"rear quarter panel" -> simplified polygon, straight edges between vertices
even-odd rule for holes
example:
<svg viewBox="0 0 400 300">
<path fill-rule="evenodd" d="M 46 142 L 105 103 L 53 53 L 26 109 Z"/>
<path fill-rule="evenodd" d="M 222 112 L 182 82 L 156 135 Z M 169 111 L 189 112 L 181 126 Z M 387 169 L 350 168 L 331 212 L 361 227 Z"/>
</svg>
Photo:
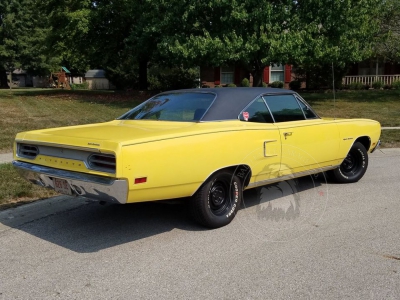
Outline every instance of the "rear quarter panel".
<svg viewBox="0 0 400 300">
<path fill-rule="evenodd" d="M 337 120 L 340 138 L 339 157 L 342 159 L 344 159 L 352 146 L 357 139 L 361 137 L 368 137 L 370 141 L 370 145 L 368 149 L 366 149 L 369 153 L 373 149 L 378 142 L 381 132 L 381 127 L 379 122 L 373 120 L 365 119 L 345 119 L 341 120 Z"/>
<path fill-rule="evenodd" d="M 274 124 L 270 124 L 270 135 L 268 128 L 260 129 L 260 125 L 247 123 L 244 128 L 238 128 L 229 130 L 156 141 L 138 144 L 122 146 L 123 177 L 129 180 L 129 191 L 128 202 L 148 201 L 191 196 L 212 173 L 222 168 L 240 164 L 249 164 L 255 174 L 262 171 L 257 169 L 258 162 L 265 159 L 262 145 L 268 137 L 279 134 Z M 147 177 L 147 183 L 134 184 L 134 178 Z M 276 152 L 280 152 L 280 145 L 277 141 Z"/>
</svg>

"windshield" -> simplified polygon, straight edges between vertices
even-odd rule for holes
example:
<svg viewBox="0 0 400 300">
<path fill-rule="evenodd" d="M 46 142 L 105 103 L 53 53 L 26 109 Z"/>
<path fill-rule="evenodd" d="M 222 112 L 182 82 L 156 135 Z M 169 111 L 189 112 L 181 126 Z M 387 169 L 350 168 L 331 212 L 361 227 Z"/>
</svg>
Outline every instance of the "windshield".
<svg viewBox="0 0 400 300">
<path fill-rule="evenodd" d="M 153 120 L 176 121 L 199 121 L 203 116 L 210 106 L 215 98 L 215 94 L 209 93 L 203 93 L 190 92 L 186 93 L 174 93 L 157 95 L 131 110 L 118 119 L 141 120 L 146 120 L 144 119 Z"/>
</svg>

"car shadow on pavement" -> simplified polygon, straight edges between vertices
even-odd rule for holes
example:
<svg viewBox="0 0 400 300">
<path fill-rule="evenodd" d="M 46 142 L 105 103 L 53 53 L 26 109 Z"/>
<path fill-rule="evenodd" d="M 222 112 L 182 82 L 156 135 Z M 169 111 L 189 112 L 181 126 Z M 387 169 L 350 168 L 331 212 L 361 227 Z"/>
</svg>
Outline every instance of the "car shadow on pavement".
<svg viewBox="0 0 400 300">
<path fill-rule="evenodd" d="M 169 204 L 161 202 L 151 202 L 121 205 L 115 204 L 100 205 L 98 202 L 89 201 L 84 205 L 44 217 L 19 226 L 11 226 L 11 227 L 27 233 L 70 250 L 81 253 L 88 253 L 95 252 L 123 244 L 132 242 L 174 230 L 193 231 L 199 231 L 208 230 L 191 221 L 186 203 Z M 69 201 L 85 201 L 83 198 L 77 199 L 71 197 Z M 3 224 L 9 226 L 4 220 Z"/>
<path fill-rule="evenodd" d="M 208 229 L 196 224 L 189 213 L 188 204 L 189 199 L 128 204 L 124 205 L 114 204 L 101 205 L 95 201 L 86 200 L 82 198 L 67 197 L 70 202 L 82 201 L 82 204 L 68 210 L 61 210 L 56 213 L 36 218 L 31 221 L 18 225 L 11 222 L 1 221 L 5 225 L 11 227 L 70 250 L 80 253 L 90 253 L 141 240 L 153 236 L 177 230 L 186 231 L 208 231 Z M 254 189 L 244 192 L 245 208 L 265 204 L 265 201 L 285 201 L 285 194 L 269 193 L 268 199 L 258 197 L 260 189 L 273 187 L 273 184 Z M 288 192 L 294 194 L 320 186 L 321 179 L 315 180 L 300 178 L 295 181 L 287 181 Z M 41 210 L 39 204 L 37 210 Z M 30 212 L 35 215 L 35 211 Z"/>
</svg>

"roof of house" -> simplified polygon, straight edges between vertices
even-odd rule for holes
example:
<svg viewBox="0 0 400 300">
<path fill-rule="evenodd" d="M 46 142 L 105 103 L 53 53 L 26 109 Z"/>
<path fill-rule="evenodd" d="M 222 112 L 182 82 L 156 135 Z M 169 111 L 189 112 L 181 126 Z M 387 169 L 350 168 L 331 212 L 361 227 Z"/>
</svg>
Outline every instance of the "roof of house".
<svg viewBox="0 0 400 300">
<path fill-rule="evenodd" d="M 70 74 L 71 73 L 67 68 L 62 66 L 62 70 L 67 73 Z"/>
<path fill-rule="evenodd" d="M 91 70 L 88 70 L 85 74 L 85 78 L 106 78 L 105 74 L 105 70 L 99 69 L 95 69 Z"/>
</svg>

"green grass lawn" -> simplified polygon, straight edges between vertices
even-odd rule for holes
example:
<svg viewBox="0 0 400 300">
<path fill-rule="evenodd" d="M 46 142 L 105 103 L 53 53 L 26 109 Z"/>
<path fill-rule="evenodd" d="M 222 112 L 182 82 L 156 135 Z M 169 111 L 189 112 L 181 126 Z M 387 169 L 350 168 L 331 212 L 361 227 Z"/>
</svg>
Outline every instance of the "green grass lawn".
<svg viewBox="0 0 400 300">
<path fill-rule="evenodd" d="M 116 118 L 143 101 L 150 96 L 147 94 L 141 94 L 137 93 L 133 94 L 121 93 L 107 91 L 103 92 L 89 91 L 67 91 L 48 89 L 29 89 L 20 90 L 17 89 L 13 90 L 0 90 L 0 105 L 1 109 L 0 128 L 0 153 L 12 152 L 12 143 L 17 132 L 29 130 L 83 124 L 108 121 Z"/>
<path fill-rule="evenodd" d="M 108 91 L 101 92 L 95 91 L 68 91 L 49 89 L 16 89 L 12 90 L 0 90 L 0 106 L 1 110 L 0 127 L 0 153 L 12 152 L 12 143 L 17 132 L 29 130 L 108 121 L 114 119 L 151 96 L 152 95 L 135 92 L 127 93 Z M 336 93 L 336 99 L 334 103 L 332 93 L 312 93 L 304 92 L 300 94 L 309 102 L 319 115 L 323 117 L 352 118 L 368 118 L 378 120 L 384 127 L 400 126 L 400 91 L 390 90 L 382 90 L 378 91 L 344 91 Z M 11 164 L 2 164 L 0 168 L 0 209 L 14 204 L 48 197 L 56 193 L 33 185 L 23 180 L 12 167 Z M 383 147 L 400 147 L 400 130 L 383 130 L 381 138 Z"/>
</svg>

